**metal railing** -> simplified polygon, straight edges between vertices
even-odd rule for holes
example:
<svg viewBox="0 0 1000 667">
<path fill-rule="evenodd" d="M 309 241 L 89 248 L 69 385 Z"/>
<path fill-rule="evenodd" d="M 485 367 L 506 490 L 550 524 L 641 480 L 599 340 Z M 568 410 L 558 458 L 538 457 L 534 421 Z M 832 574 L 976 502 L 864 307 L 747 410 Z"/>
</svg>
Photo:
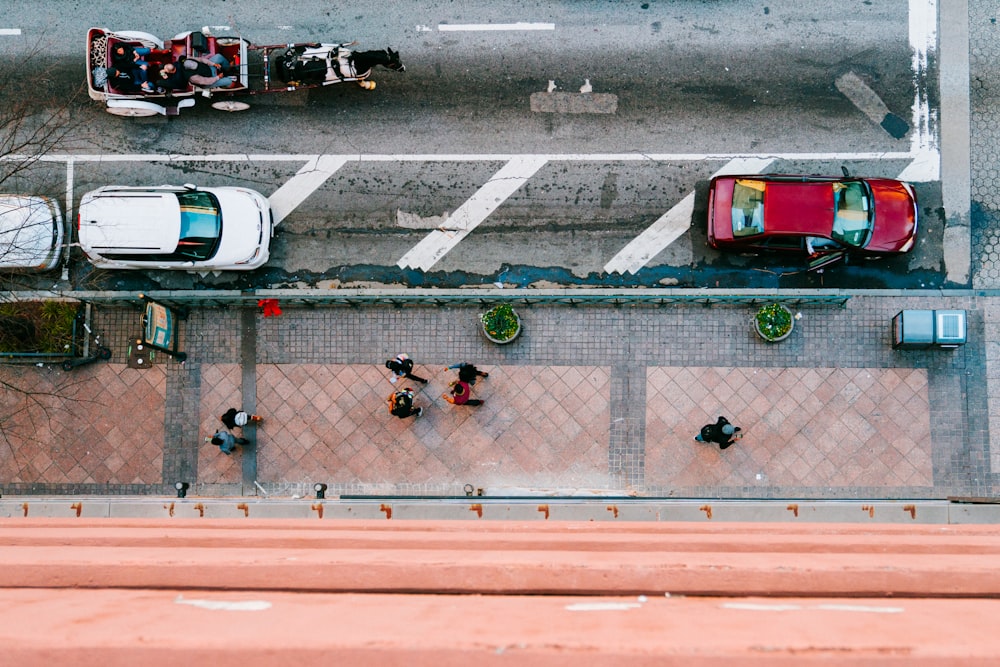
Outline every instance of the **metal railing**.
<svg viewBox="0 0 1000 667">
<path fill-rule="evenodd" d="M 209 308 L 254 307 L 263 299 L 276 299 L 282 308 L 297 307 L 311 308 L 333 306 L 481 306 L 509 303 L 520 305 L 611 306 L 665 306 L 670 305 L 731 306 L 751 306 L 775 302 L 797 307 L 845 307 L 851 296 L 840 291 L 788 290 L 743 290 L 736 292 L 720 290 L 642 289 L 519 289 L 515 290 L 495 289 L 347 289 L 325 290 L 299 289 L 271 289 L 246 292 L 222 290 L 158 290 L 143 292 L 65 292 L 51 296 L 70 297 L 87 303 L 142 307 L 144 297 L 176 308 Z"/>
</svg>

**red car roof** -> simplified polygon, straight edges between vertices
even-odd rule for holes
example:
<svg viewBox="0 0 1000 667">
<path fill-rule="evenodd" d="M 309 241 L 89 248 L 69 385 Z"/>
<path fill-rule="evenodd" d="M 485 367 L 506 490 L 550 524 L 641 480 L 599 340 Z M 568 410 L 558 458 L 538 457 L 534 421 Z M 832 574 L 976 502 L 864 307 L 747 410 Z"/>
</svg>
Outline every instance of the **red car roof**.
<svg viewBox="0 0 1000 667">
<path fill-rule="evenodd" d="M 764 197 L 764 216 L 766 231 L 770 233 L 789 233 L 822 235 L 829 236 L 833 228 L 834 214 L 834 198 L 832 184 L 828 182 L 818 183 L 792 182 L 788 183 L 772 182 L 767 184 Z"/>
</svg>

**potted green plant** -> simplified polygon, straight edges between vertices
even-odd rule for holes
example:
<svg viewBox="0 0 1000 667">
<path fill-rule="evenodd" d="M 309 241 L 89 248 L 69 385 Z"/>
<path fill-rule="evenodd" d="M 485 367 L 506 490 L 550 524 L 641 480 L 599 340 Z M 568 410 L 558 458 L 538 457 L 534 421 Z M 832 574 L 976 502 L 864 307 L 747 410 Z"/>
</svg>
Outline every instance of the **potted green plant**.
<svg viewBox="0 0 1000 667">
<path fill-rule="evenodd" d="M 791 333 L 794 326 L 794 317 L 791 311 L 785 306 L 779 303 L 772 303 L 759 308 L 753 320 L 756 332 L 762 339 L 768 342 L 776 342 L 786 339 Z"/>
<path fill-rule="evenodd" d="M 512 342 L 521 333 L 521 323 L 519 317 L 510 304 L 505 303 L 495 306 L 481 315 L 482 330 L 487 339 L 498 344 L 504 344 Z"/>
</svg>

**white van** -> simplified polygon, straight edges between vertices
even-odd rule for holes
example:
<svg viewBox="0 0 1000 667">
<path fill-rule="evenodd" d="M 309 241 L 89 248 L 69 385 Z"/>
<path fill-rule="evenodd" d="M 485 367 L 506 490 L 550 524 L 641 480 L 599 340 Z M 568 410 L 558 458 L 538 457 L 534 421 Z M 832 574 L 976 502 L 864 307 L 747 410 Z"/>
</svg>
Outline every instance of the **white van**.
<svg viewBox="0 0 1000 667">
<path fill-rule="evenodd" d="M 268 200 L 258 192 L 242 187 L 199 188 L 193 185 L 145 187 L 108 186 L 84 194 L 79 207 L 78 232 L 80 246 L 91 263 L 100 268 L 113 269 L 175 269 L 191 271 L 230 270 L 254 270 L 268 261 L 270 240 L 273 235 L 273 217 Z"/>
</svg>

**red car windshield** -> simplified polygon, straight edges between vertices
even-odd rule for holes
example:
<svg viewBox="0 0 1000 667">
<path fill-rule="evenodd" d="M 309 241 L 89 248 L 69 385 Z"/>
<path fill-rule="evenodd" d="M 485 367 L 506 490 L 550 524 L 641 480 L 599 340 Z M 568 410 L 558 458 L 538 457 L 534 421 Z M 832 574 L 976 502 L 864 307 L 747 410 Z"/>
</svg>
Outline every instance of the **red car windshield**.
<svg viewBox="0 0 1000 667">
<path fill-rule="evenodd" d="M 863 181 L 851 181 L 842 183 L 835 183 L 833 187 L 836 201 L 832 233 L 834 239 L 848 246 L 860 248 L 866 246 L 871 237 L 873 228 L 874 210 L 870 189 Z"/>
</svg>

